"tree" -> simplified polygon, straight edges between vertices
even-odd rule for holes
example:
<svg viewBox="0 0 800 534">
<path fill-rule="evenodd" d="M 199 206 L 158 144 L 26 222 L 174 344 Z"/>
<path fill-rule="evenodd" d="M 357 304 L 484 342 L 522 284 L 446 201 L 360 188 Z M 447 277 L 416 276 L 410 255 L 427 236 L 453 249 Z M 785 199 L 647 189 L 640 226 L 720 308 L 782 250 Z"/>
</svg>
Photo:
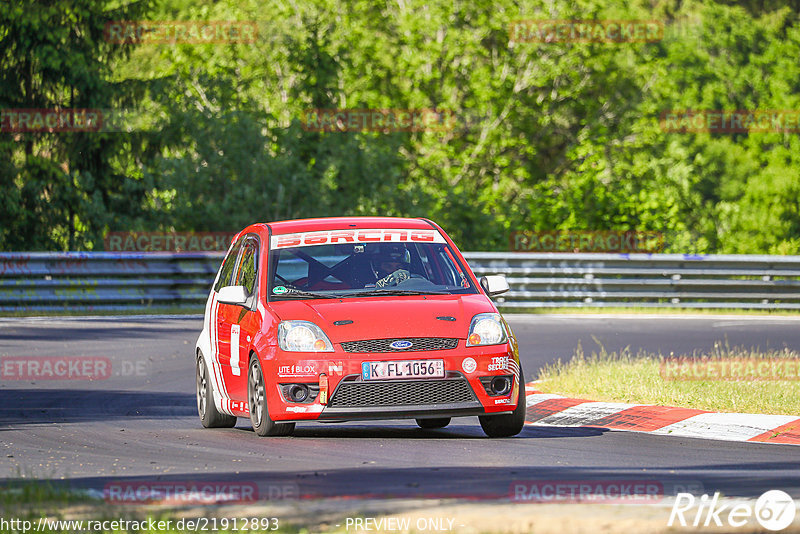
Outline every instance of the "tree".
<svg viewBox="0 0 800 534">
<path fill-rule="evenodd" d="M 137 181 L 137 172 L 129 167 L 130 160 L 147 152 L 147 144 L 142 135 L 85 131 L 40 131 L 31 132 L 4 132 L 0 134 L 0 151 L 5 156 L 0 170 L 4 207 L 1 217 L 0 249 L 83 249 L 95 247 L 107 227 L 118 225 L 140 213 L 144 189 Z M 113 9 L 117 2 L 89 0 L 57 0 L 43 4 L 34 0 L 0 4 L 0 108 L 8 113 L 17 109 L 66 110 L 73 109 L 110 110 L 134 104 L 145 90 L 145 85 L 131 80 L 114 80 L 111 62 L 128 54 L 129 46 L 104 40 L 104 26 L 109 21 L 138 19 L 148 12 L 149 0 L 139 0 Z"/>
</svg>

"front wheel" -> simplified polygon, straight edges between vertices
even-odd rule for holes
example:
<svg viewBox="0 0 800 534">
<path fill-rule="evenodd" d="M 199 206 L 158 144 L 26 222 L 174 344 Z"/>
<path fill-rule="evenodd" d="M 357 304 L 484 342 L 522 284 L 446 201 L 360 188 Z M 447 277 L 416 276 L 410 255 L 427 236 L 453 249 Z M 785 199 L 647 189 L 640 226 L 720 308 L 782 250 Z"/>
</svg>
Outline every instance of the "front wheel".
<svg viewBox="0 0 800 534">
<path fill-rule="evenodd" d="M 519 434 L 523 430 L 526 413 L 526 405 L 527 401 L 525 393 L 525 385 L 521 365 L 520 365 L 518 402 L 516 408 L 511 414 L 503 415 L 495 415 L 479 416 L 479 421 L 482 428 L 487 435 L 492 438 L 509 437 Z"/>
<path fill-rule="evenodd" d="M 270 419 L 267 404 L 265 385 L 263 374 L 258 358 L 255 355 L 251 360 L 248 375 L 248 398 L 251 423 L 256 434 L 260 436 L 285 436 L 289 435 L 294 431 L 295 423 L 276 423 Z"/>
</svg>

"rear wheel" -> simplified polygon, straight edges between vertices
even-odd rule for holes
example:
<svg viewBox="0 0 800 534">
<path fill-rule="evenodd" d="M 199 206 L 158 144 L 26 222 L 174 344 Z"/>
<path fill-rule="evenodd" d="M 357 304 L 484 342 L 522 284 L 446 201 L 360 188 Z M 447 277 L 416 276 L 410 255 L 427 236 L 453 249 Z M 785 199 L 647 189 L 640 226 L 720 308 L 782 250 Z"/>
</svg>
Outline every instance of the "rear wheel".
<svg viewBox="0 0 800 534">
<path fill-rule="evenodd" d="M 235 426 L 237 418 L 233 416 L 219 412 L 216 407 L 208 370 L 202 353 L 198 352 L 196 367 L 196 385 L 198 414 L 204 427 L 209 428 L 230 428 Z"/>
<path fill-rule="evenodd" d="M 256 434 L 260 436 L 286 436 L 291 434 L 295 427 L 295 423 L 276 423 L 270 419 L 267 404 L 265 385 L 262 369 L 258 359 L 256 356 L 251 358 L 248 375 L 248 398 L 251 423 Z"/>
<path fill-rule="evenodd" d="M 526 411 L 526 404 L 525 385 L 521 366 L 520 366 L 518 402 L 516 408 L 511 414 L 479 416 L 479 421 L 482 428 L 487 435 L 492 438 L 509 437 L 519 434 L 522 430 L 524 426 Z"/>
<path fill-rule="evenodd" d="M 452 418 L 446 417 L 438 418 L 416 419 L 416 422 L 420 428 L 427 429 L 434 429 L 443 428 L 447 426 L 450 422 Z"/>
</svg>

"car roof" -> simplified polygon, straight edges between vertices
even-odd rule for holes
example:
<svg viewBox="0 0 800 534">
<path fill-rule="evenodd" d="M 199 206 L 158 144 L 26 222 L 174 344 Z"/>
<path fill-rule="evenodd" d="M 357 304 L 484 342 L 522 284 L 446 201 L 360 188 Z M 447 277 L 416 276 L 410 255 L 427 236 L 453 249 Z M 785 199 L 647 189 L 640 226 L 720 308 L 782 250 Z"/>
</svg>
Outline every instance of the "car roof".
<svg viewBox="0 0 800 534">
<path fill-rule="evenodd" d="M 427 219 L 415 218 L 387 217 L 330 217 L 328 218 L 314 218 L 290 220 L 266 223 L 276 235 L 300 232 L 361 228 L 382 228 L 427 229 L 436 228 Z"/>
</svg>

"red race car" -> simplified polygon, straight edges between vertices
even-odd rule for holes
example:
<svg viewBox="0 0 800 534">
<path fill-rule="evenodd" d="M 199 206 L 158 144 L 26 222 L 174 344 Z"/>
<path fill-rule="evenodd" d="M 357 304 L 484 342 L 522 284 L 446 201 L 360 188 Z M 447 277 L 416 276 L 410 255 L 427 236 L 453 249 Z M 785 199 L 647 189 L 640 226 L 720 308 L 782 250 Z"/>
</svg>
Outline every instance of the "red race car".
<svg viewBox="0 0 800 534">
<path fill-rule="evenodd" d="M 443 428 L 456 416 L 477 416 L 485 433 L 491 437 L 514 436 L 523 428 L 525 413 L 524 381 L 515 337 L 489 297 L 509 290 L 502 276 L 487 276 L 478 281 L 452 240 L 438 225 L 426 219 L 349 217 L 297 220 L 251 225 L 236 235 L 216 277 L 206 305 L 204 327 L 195 346 L 198 412 L 204 427 L 233 427 L 238 417 L 249 417 L 256 433 L 261 436 L 290 435 L 298 421 L 312 420 L 335 422 L 352 420 L 413 418 L 422 429 Z"/>
</svg>

